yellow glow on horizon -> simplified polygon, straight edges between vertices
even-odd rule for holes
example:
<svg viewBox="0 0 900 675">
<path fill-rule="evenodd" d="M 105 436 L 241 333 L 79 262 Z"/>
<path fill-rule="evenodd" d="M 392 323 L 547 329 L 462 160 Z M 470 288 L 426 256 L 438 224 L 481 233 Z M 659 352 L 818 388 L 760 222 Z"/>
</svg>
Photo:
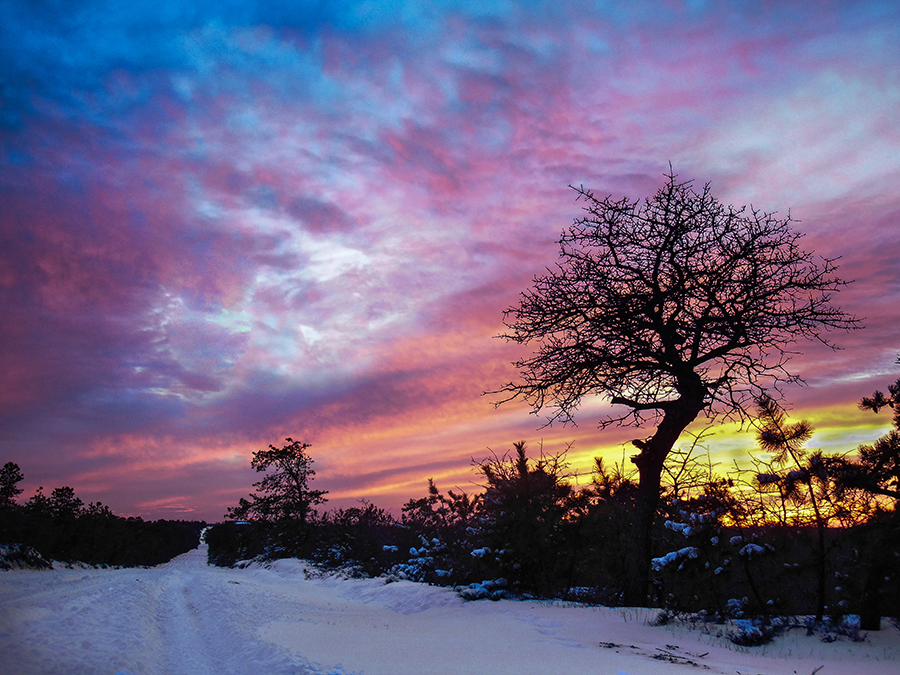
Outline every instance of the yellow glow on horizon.
<svg viewBox="0 0 900 675">
<path fill-rule="evenodd" d="M 145 471 L 173 476 L 215 468 L 224 471 L 244 470 L 248 477 L 246 486 L 208 493 L 213 501 L 231 505 L 253 490 L 250 460 L 254 452 L 282 441 L 285 434 L 311 443 L 315 472 L 314 487 L 330 491 L 323 510 L 356 505 L 362 498 L 392 511 L 398 518 L 401 505 L 427 495 L 427 482 L 430 477 L 445 496 L 450 489 L 473 494 L 483 492 L 474 462 L 511 451 L 515 441 L 526 440 L 528 458 L 564 453 L 570 482 L 578 488 L 590 484 L 597 456 L 609 470 L 619 464 L 626 474 L 637 475 L 630 458 L 639 451 L 630 440 L 652 436 L 656 426 L 599 428 L 597 422 L 611 411 L 599 400 L 592 400 L 579 412 L 578 425 L 541 427 L 546 418 L 529 414 L 527 406 L 513 403 L 495 410 L 485 398 L 464 398 L 428 402 L 414 415 L 403 417 L 376 417 L 339 423 L 343 409 L 338 405 L 325 418 L 332 422 L 316 428 L 315 436 L 305 436 L 303 420 L 288 421 L 278 438 L 226 441 L 214 438 L 188 445 L 174 437 L 113 436 L 94 441 L 89 452 L 101 465 L 72 478 L 77 492 L 99 493 L 128 481 L 130 473 Z M 854 405 L 836 405 L 789 410 L 789 422 L 810 420 L 816 432 L 806 447 L 809 451 L 849 452 L 884 435 L 891 427 L 891 416 L 858 410 Z M 711 425 L 701 418 L 682 435 L 675 447 L 685 449 L 695 442 L 690 433 L 701 435 L 696 456 L 702 463 L 708 457 L 718 475 L 752 467 L 751 456 L 767 459 L 758 447 L 752 425 L 729 422 Z M 142 509 L 189 513 L 189 493 L 143 502 Z M 104 467 L 103 459 L 122 455 L 132 459 L 127 468 L 115 462 Z"/>
</svg>

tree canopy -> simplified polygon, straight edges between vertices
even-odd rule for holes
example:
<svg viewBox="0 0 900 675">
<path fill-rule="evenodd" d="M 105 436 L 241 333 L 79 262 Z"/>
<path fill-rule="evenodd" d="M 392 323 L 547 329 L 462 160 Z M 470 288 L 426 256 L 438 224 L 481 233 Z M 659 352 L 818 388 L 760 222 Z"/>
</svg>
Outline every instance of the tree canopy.
<svg viewBox="0 0 900 675">
<path fill-rule="evenodd" d="M 238 507 L 229 508 L 227 517 L 234 519 L 256 519 L 274 521 L 285 519 L 293 519 L 305 524 L 313 507 L 326 501 L 324 496 L 328 491 L 310 489 L 309 483 L 315 475 L 312 458 L 306 453 L 310 445 L 288 437 L 284 446 L 280 448 L 271 445 L 266 449 L 255 452 L 250 465 L 258 472 L 274 469 L 253 485 L 258 491 L 248 499 L 241 498 Z"/>
<path fill-rule="evenodd" d="M 837 479 L 840 488 L 850 490 L 862 490 L 871 494 L 900 500 L 900 379 L 888 386 L 889 396 L 878 390 L 870 397 L 863 397 L 859 404 L 860 409 L 877 412 L 886 407 L 893 410 L 893 429 L 870 445 L 865 443 L 858 448 L 858 458 L 854 461 L 843 458 L 832 462 L 828 468 Z"/>
<path fill-rule="evenodd" d="M 499 390 L 513 398 L 522 397 L 537 411 L 552 405 L 551 420 L 568 421 L 585 394 L 599 393 L 628 411 L 603 423 L 628 421 L 639 423 L 646 414 L 662 415 L 683 397 L 700 398 L 711 413 L 747 414 L 760 394 L 781 384 L 800 379 L 786 369 L 790 346 L 800 338 L 812 338 L 828 344 L 827 330 L 856 327 L 858 321 L 831 304 L 831 297 L 845 282 L 836 276 L 836 260 L 816 256 L 800 247 L 801 234 L 791 230 L 792 218 L 745 207 L 724 206 L 711 193 L 709 183 L 699 190 L 670 171 L 664 186 L 650 199 L 643 201 L 601 199 L 582 187 L 574 188 L 580 200 L 586 202 L 585 213 L 560 237 L 560 263 L 534 280 L 533 288 L 524 292 L 518 305 L 505 311 L 506 339 L 523 344 L 540 343 L 537 353 L 515 363 L 522 379 Z"/>
<path fill-rule="evenodd" d="M 601 420 L 601 425 L 659 423 L 651 439 L 633 441 L 642 452 L 632 458 L 640 472 L 637 537 L 642 543 L 636 556 L 637 584 L 646 587 L 649 567 L 650 527 L 658 498 L 662 464 L 683 430 L 700 415 L 749 418 L 761 394 L 779 395 L 781 385 L 801 379 L 787 369 L 793 343 L 810 338 L 831 346 L 827 331 L 857 327 L 859 321 L 831 303 L 833 294 L 846 283 L 836 275 L 836 260 L 815 255 L 799 246 L 802 235 L 791 228 L 792 218 L 745 207 L 724 206 L 711 193 L 709 183 L 696 190 L 692 181 L 680 181 L 671 168 L 665 183 L 652 198 L 641 201 L 596 197 L 589 189 L 574 188 L 586 211 L 561 235 L 559 263 L 533 280 L 533 285 L 504 316 L 507 340 L 536 348 L 533 354 L 514 363 L 520 379 L 494 392 L 529 403 L 536 414 L 550 406 L 549 421 L 569 422 L 585 395 L 599 395 L 624 411 Z M 635 587 L 630 600 L 643 602 Z"/>
<path fill-rule="evenodd" d="M 6 462 L 0 470 L 0 507 L 11 507 L 15 505 L 16 499 L 23 491 L 18 485 L 24 477 L 18 465 L 13 462 Z"/>
</svg>

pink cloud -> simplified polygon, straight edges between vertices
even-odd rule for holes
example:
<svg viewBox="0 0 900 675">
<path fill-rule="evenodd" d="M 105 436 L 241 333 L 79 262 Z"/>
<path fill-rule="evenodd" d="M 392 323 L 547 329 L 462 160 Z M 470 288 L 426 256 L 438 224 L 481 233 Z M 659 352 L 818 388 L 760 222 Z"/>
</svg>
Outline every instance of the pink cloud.
<svg viewBox="0 0 900 675">
<path fill-rule="evenodd" d="M 894 92 L 897 66 L 885 34 L 897 17 L 873 3 L 849 11 L 840 2 L 813 10 L 776 3 L 753 12 L 683 7 L 576 12 L 562 8 L 471 16 L 463 9 L 426 28 L 392 23 L 357 31 L 345 26 L 316 32 L 222 23 L 184 30 L 169 66 L 119 67 L 73 83 L 74 95 L 42 83 L 10 137 L 23 165 L 1 164 L 5 207 L 0 214 L 0 290 L 11 302 L 1 329 L 5 444 L 31 481 L 68 483 L 131 514 L 195 513 L 214 518 L 250 488 L 249 453 L 287 435 L 313 441 L 320 482 L 344 501 L 370 495 L 395 508 L 431 475 L 448 485 L 472 480 L 471 458 L 523 438 L 555 449 L 572 440 L 578 466 L 587 467 L 595 450 L 619 460 L 638 430 L 596 430 L 602 407 L 588 406 L 576 427 L 537 430 L 544 421 L 520 405 L 495 409 L 483 394 L 513 378 L 514 348 L 493 336 L 503 331 L 502 314 L 540 271 L 557 260 L 556 237 L 580 213 L 569 183 L 636 199 L 653 194 L 671 160 L 681 176 L 707 181 L 724 200 L 795 212 L 811 246 L 824 255 L 843 255 L 842 273 L 859 280 L 840 294 L 839 304 L 866 319 L 867 330 L 839 337 L 842 353 L 802 345 L 794 364 L 811 385 L 788 393 L 799 409 L 846 410 L 850 426 L 856 397 L 888 382 L 900 341 L 893 317 L 898 295 L 896 178 L 900 173 Z"/>
</svg>

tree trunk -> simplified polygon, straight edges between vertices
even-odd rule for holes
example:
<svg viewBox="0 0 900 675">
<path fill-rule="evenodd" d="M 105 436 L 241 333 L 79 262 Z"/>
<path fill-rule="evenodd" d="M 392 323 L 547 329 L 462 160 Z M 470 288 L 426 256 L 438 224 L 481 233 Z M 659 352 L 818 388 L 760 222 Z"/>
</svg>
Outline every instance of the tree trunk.
<svg viewBox="0 0 900 675">
<path fill-rule="evenodd" d="M 644 466 L 639 465 L 639 483 L 634 516 L 634 529 L 629 544 L 629 575 L 627 579 L 624 599 L 626 606 L 646 606 L 647 602 L 652 554 L 652 528 L 659 500 L 659 485 L 661 468 L 655 472 L 648 459 Z"/>
<path fill-rule="evenodd" d="M 891 541 L 897 534 L 897 530 L 888 524 L 876 524 L 869 525 L 864 531 L 869 541 L 865 555 L 866 563 L 859 611 L 860 617 L 860 629 L 868 631 L 875 631 L 880 630 L 883 606 L 884 602 L 882 590 L 884 578 L 891 573 L 891 561 L 892 553 L 895 548 Z"/>
<path fill-rule="evenodd" d="M 817 597 L 815 622 L 821 622 L 824 617 L 826 588 L 826 555 L 825 532 L 825 525 L 816 507 L 818 538 L 817 567 Z"/>
<path fill-rule="evenodd" d="M 642 446 L 641 453 L 631 458 L 639 470 L 639 482 L 635 509 L 634 532 L 628 551 L 629 571 L 624 600 L 627 606 L 647 606 L 652 554 L 652 529 L 660 497 L 661 474 L 666 457 L 686 427 L 694 420 L 704 407 L 705 395 L 688 400 L 684 395 L 671 407 L 667 409 L 653 437 Z"/>
<path fill-rule="evenodd" d="M 875 563 L 867 570 L 863 586 L 860 608 L 860 629 L 867 631 L 879 631 L 881 626 L 881 582 L 886 570 L 877 557 Z"/>
</svg>

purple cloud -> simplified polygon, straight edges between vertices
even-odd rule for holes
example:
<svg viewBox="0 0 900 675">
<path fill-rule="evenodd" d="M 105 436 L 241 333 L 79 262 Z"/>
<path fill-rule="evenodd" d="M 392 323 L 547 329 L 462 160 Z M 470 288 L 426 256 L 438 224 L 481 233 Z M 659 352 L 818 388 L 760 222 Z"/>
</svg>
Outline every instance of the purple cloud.
<svg viewBox="0 0 900 675">
<path fill-rule="evenodd" d="M 98 2 L 59 16 L 6 2 L 0 45 L 4 92 L 0 105 L 0 293 L 5 318 L 0 324 L 0 441 L 33 486 L 71 484 L 82 498 L 152 517 L 180 512 L 215 519 L 250 487 L 249 453 L 289 435 L 312 441 L 321 485 L 345 501 L 367 496 L 396 507 L 429 477 L 469 482 L 472 457 L 522 438 L 572 448 L 581 467 L 598 451 L 619 459 L 634 430 L 597 432 L 598 406 L 586 406 L 576 428 L 546 429 L 522 407 L 494 408 L 483 394 L 512 378 L 513 349 L 498 339 L 503 311 L 557 255 L 555 239 L 580 211 L 568 184 L 635 198 L 652 195 L 671 161 L 681 176 L 711 183 L 722 200 L 793 214 L 808 246 L 825 256 L 842 256 L 842 274 L 857 281 L 840 294 L 839 305 L 866 319 L 866 330 L 838 338 L 841 353 L 802 344 L 793 365 L 811 386 L 788 393 L 800 411 L 847 410 L 846 427 L 856 429 L 855 399 L 893 379 L 900 340 L 894 314 L 898 294 L 899 160 L 896 36 L 900 12 L 889 2 L 778 3 L 752 8 L 638 2 L 622 8 L 539 3 L 525 7 L 456 2 L 435 7 L 403 2 L 394 10 L 349 2 L 298 11 L 293 3 L 224 2 L 211 9 L 170 0 L 149 9 Z"/>
</svg>

